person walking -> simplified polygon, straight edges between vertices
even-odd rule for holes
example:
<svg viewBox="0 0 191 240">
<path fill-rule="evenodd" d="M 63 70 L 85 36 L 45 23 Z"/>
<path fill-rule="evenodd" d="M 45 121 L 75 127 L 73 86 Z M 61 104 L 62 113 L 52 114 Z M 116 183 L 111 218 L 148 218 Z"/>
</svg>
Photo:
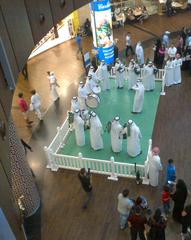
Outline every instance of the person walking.
<svg viewBox="0 0 191 240">
<path fill-rule="evenodd" d="M 175 183 L 176 179 L 176 167 L 175 167 L 173 159 L 170 159 L 169 158 L 167 167 L 166 172 L 167 179 L 166 181 L 168 184 Z"/>
<path fill-rule="evenodd" d="M 182 179 L 178 179 L 176 186 L 176 188 L 175 192 L 170 195 L 173 201 L 174 201 L 174 205 L 172 215 L 173 219 L 177 222 L 181 223 L 181 214 L 184 208 L 184 205 L 187 198 L 188 193 L 186 184 L 185 183 Z"/>
<path fill-rule="evenodd" d="M 21 91 L 18 95 L 19 99 L 18 98 L 18 103 L 20 110 L 23 115 L 25 120 L 26 120 L 27 125 L 25 126 L 30 127 L 32 126 L 30 125 L 34 122 L 32 121 L 30 121 L 29 118 L 29 107 L 25 99 L 24 100 L 24 96 L 22 92 Z"/>
<path fill-rule="evenodd" d="M 137 240 L 137 236 L 139 235 L 140 240 L 146 240 L 144 233 L 147 222 L 147 221 L 146 217 L 141 214 L 141 209 L 138 205 L 136 208 L 135 206 L 135 213 L 132 214 L 132 216 L 130 216 L 128 220 L 128 224 L 130 228 L 131 238 L 131 240 Z"/>
<path fill-rule="evenodd" d="M 121 194 L 120 192 L 118 195 L 118 202 L 117 209 L 120 215 L 120 229 L 124 230 L 127 225 L 127 220 L 129 216 L 131 208 L 132 208 L 134 204 L 132 200 L 128 198 L 129 194 L 129 190 L 128 189 L 124 189 Z"/>
<path fill-rule="evenodd" d="M 167 216 L 168 216 L 170 212 L 170 189 L 168 185 L 166 185 L 163 187 L 162 197 L 163 209 L 166 217 Z"/>
<path fill-rule="evenodd" d="M 167 221 L 166 220 L 162 215 L 161 209 L 157 208 L 153 216 L 150 220 L 149 222 L 150 228 L 150 230 L 148 234 L 147 240 L 165 240 L 165 230 L 167 225 Z"/>
<path fill-rule="evenodd" d="M 41 99 L 39 95 L 36 91 L 36 90 L 33 89 L 31 92 L 32 96 L 31 97 L 31 103 L 30 107 L 31 105 L 31 110 L 36 111 L 34 112 L 38 115 L 37 116 L 41 122 L 43 120 L 42 117 L 41 108 L 40 110 L 41 106 Z"/>
<path fill-rule="evenodd" d="M 155 69 L 156 69 L 151 60 L 150 62 L 149 60 L 148 64 L 143 67 L 143 77 L 142 81 L 144 86 L 145 91 L 153 91 L 155 88 Z"/>
<path fill-rule="evenodd" d="M 82 207 L 84 209 L 86 209 L 88 207 L 90 199 L 92 198 L 92 193 L 93 189 L 92 184 L 92 179 L 90 171 L 90 169 L 89 167 L 87 172 L 85 168 L 81 168 L 79 174 L 78 172 L 78 177 L 80 181 L 81 185 L 83 189 L 86 193 L 87 194 L 87 198 L 84 203 Z"/>
<path fill-rule="evenodd" d="M 82 38 L 79 33 L 78 33 L 76 37 L 76 43 L 78 48 L 77 51 L 76 56 L 78 61 L 80 59 L 79 56 L 80 53 L 83 54 L 82 51 Z"/>
<path fill-rule="evenodd" d="M 49 81 L 50 89 L 53 101 L 55 102 L 56 101 L 60 98 L 59 97 L 57 90 L 57 87 L 60 87 L 58 83 L 57 82 L 56 76 L 55 76 L 54 72 L 47 71 L 49 72 L 47 72 L 48 76 L 49 77 L 47 77 Z"/>
<path fill-rule="evenodd" d="M 104 60 L 102 60 L 101 63 L 98 68 L 97 73 L 98 78 L 102 83 L 102 89 L 103 91 L 108 90 L 110 90 L 110 78 L 108 69 L 106 64 Z"/>
<path fill-rule="evenodd" d="M 126 48 L 125 53 L 126 57 L 128 57 L 128 53 L 130 49 L 132 56 L 134 53 L 134 51 L 132 45 L 132 39 L 131 34 L 132 33 L 128 32 L 127 33 L 125 41 L 126 43 Z"/>
</svg>

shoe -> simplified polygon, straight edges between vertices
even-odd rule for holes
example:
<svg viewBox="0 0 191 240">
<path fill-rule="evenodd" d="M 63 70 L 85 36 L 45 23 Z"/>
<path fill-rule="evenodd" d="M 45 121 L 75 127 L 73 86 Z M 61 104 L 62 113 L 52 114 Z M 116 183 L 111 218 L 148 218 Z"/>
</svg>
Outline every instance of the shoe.
<svg viewBox="0 0 191 240">
<path fill-rule="evenodd" d="M 31 124 L 27 124 L 26 127 L 31 128 L 33 126 Z"/>
<path fill-rule="evenodd" d="M 86 210 L 84 209 L 87 209 L 87 205 L 83 205 L 82 208 L 82 209 Z"/>
<path fill-rule="evenodd" d="M 138 112 L 133 112 L 133 111 L 130 113 L 134 114 L 138 114 Z"/>
</svg>

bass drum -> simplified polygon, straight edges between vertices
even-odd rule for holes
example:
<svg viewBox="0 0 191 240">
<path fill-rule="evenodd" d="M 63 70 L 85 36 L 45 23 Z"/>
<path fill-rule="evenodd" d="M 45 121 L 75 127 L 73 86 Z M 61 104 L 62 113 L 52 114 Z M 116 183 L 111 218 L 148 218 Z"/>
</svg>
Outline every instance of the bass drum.
<svg viewBox="0 0 191 240">
<path fill-rule="evenodd" d="M 94 94 L 89 94 L 86 99 L 85 101 L 87 106 L 90 108 L 97 108 L 98 107 L 100 103 L 100 99 L 98 95 Z"/>
</svg>

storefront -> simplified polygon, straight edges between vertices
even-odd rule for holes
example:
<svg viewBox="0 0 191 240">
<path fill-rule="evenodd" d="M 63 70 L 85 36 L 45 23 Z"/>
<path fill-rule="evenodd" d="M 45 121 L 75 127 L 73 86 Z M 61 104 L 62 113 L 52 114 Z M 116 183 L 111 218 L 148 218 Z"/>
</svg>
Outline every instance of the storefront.
<svg viewBox="0 0 191 240">
<path fill-rule="evenodd" d="M 78 13 L 79 12 L 75 11 L 67 17 L 57 24 L 56 28 L 57 28 L 58 37 L 55 36 L 55 31 L 54 27 L 45 35 L 41 41 L 37 44 L 29 57 L 29 59 L 51 48 L 55 46 L 73 38 L 74 38 L 79 27 L 79 20 Z"/>
</svg>

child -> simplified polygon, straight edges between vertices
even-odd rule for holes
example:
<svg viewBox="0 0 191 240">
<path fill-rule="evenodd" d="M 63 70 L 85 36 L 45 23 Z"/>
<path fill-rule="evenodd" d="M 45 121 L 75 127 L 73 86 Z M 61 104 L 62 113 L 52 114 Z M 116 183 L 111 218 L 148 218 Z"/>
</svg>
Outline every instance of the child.
<svg viewBox="0 0 191 240">
<path fill-rule="evenodd" d="M 168 181 L 173 182 L 175 182 L 176 178 L 176 168 L 173 162 L 173 159 L 169 159 L 168 161 L 167 172 L 167 184 L 168 182 Z"/>
<path fill-rule="evenodd" d="M 167 217 L 170 211 L 170 190 L 168 185 L 165 185 L 163 188 L 162 196 L 162 200 L 164 212 Z"/>
</svg>

